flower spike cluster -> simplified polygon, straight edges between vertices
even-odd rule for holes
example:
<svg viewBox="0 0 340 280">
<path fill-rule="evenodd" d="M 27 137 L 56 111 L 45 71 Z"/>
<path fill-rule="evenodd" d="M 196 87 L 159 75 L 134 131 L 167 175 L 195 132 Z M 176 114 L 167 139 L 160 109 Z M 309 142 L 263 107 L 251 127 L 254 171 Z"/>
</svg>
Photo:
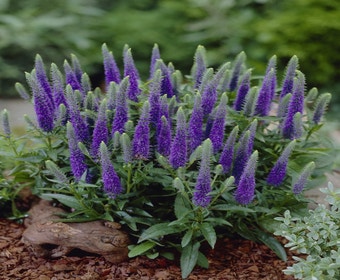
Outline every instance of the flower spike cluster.
<svg viewBox="0 0 340 280">
<path fill-rule="evenodd" d="M 182 74 L 172 64 L 163 62 L 157 43 L 152 48 L 149 80 L 143 83 L 134 62 L 131 49 L 126 45 L 123 52 L 123 72 L 119 69 L 110 50 L 103 44 L 102 50 L 105 78 L 105 92 L 98 89 L 92 90 L 89 77 L 82 70 L 78 59 L 72 54 L 71 62 L 65 61 L 61 71 L 54 63 L 46 73 L 42 58 L 37 54 L 34 71 L 26 75 L 32 94 L 28 94 L 20 84 L 16 85 L 17 90 L 27 99 L 31 98 L 34 104 L 39 129 L 49 137 L 60 131 L 66 132 L 70 174 L 75 182 L 84 180 L 103 184 L 103 192 L 114 199 L 126 189 L 128 193 L 132 185 L 137 188 L 138 183 L 150 179 L 148 173 L 141 181 L 135 179 L 131 168 L 156 168 L 160 174 L 166 174 L 166 188 L 170 179 L 177 176 L 184 180 L 195 180 L 185 183 L 190 198 L 194 206 L 207 207 L 213 202 L 212 195 L 216 193 L 214 182 L 222 183 L 232 176 L 236 186 L 234 197 L 238 203 L 247 205 L 255 198 L 255 174 L 267 175 L 266 180 L 259 180 L 263 188 L 271 186 L 279 187 L 285 184 L 291 176 L 287 171 L 288 161 L 293 158 L 294 149 L 307 134 L 304 127 L 319 124 L 331 97 L 327 94 L 318 95 L 314 90 L 306 99 L 309 103 L 314 102 L 312 113 L 308 112 L 309 122 L 306 126 L 304 113 L 305 77 L 298 69 L 298 59 L 294 56 L 288 63 L 281 89 L 277 88 L 277 59 L 274 55 L 268 63 L 263 80 L 257 85 L 253 85 L 252 70 L 245 66 L 246 55 L 242 51 L 232 63 L 224 63 L 216 70 L 208 68 L 204 46 L 199 46 L 196 50 L 191 78 L 184 80 Z M 306 166 L 293 188 L 293 193 L 297 194 L 301 192 L 314 167 L 314 163 Z M 275 163 L 262 162 L 273 157 L 273 149 L 283 150 L 273 144 L 279 138 L 282 143 L 292 140 L 285 148 Z M 271 108 L 278 108 L 277 117 L 272 115 Z M 272 137 L 272 142 L 266 142 L 266 137 Z"/>
</svg>

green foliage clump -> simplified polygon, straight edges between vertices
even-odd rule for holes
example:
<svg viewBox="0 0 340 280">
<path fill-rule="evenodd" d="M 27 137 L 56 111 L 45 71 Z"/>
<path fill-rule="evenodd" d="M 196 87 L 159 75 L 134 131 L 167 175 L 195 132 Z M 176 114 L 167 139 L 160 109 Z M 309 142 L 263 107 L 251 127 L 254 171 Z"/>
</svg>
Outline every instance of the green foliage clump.
<svg viewBox="0 0 340 280">
<path fill-rule="evenodd" d="M 330 210 L 323 204 L 317 206 L 315 210 L 310 210 L 308 214 L 304 216 L 299 216 L 293 215 L 288 209 L 283 216 L 275 219 L 280 222 L 279 228 L 274 235 L 280 235 L 289 241 L 285 246 L 301 254 L 305 255 L 305 257 L 293 257 L 296 263 L 284 270 L 284 274 L 291 275 L 298 279 L 339 279 L 340 275 L 340 230 L 339 226 L 340 214 L 340 190 L 333 187 L 333 183 L 329 183 L 327 188 L 320 190 L 327 195 L 325 200 L 330 206 Z"/>
<path fill-rule="evenodd" d="M 28 126 L 26 135 L 16 139 L 10 132 L 5 111 L 4 132 L 1 137 L 11 149 L 1 151 L 0 155 L 7 158 L 11 186 L 24 182 L 30 185 L 33 193 L 45 199 L 57 201 L 70 210 L 64 221 L 77 222 L 100 219 L 120 222 L 135 243 L 130 248 L 130 257 L 144 254 L 151 258 L 162 256 L 173 259 L 180 252 L 183 279 L 188 276 L 196 264 L 206 268 L 209 262 L 200 249 L 205 242 L 213 248 L 219 236 L 239 236 L 264 243 L 273 249 L 282 259 L 286 258 L 285 251 L 273 235 L 273 219 L 288 209 L 295 213 L 305 212 L 307 201 L 300 191 L 319 185 L 325 178 L 324 173 L 332 167 L 331 145 L 317 133 L 322 126 L 320 120 L 330 98 L 329 94 L 319 94 L 315 88 L 305 94 L 304 75 L 297 69 L 297 58 L 293 57 L 289 67 L 292 90 L 282 97 L 282 89 L 276 86 L 275 56 L 270 60 L 269 69 L 263 77 L 250 78 L 251 71 L 247 66 L 245 53 L 240 53 L 234 61 L 225 63 L 216 69 L 209 68 L 203 46 L 197 48 L 191 74 L 184 77 L 171 63 L 167 64 L 161 59 L 157 45 L 153 48 L 149 80 L 141 79 L 134 64 L 131 49 L 127 46 L 123 50 L 124 72 L 117 69 L 111 52 L 103 44 L 104 65 L 106 76 L 106 87 L 92 89 L 90 81 L 76 57 L 64 63 L 64 72 L 53 63 L 47 76 L 41 56 L 37 55 L 34 70 L 25 74 L 31 91 L 18 86 L 23 97 L 34 103 L 37 121 L 26 118 Z M 268 176 L 277 161 L 279 171 L 268 182 Z M 226 157 L 222 160 L 224 149 Z"/>
</svg>

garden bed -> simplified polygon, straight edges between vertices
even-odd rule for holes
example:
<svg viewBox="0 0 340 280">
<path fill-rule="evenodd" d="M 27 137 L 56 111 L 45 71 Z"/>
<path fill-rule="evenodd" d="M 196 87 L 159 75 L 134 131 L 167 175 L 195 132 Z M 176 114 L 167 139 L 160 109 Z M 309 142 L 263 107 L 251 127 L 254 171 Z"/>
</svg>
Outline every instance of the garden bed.
<svg viewBox="0 0 340 280">
<path fill-rule="evenodd" d="M 0 271 L 3 280 L 10 279 L 37 279 L 41 280 L 74 279 L 80 280 L 91 279 L 165 279 L 181 279 L 181 274 L 179 266 L 176 261 L 172 262 L 162 258 L 151 260 L 145 257 L 138 257 L 116 265 L 106 261 L 103 257 L 76 254 L 71 256 L 55 259 L 36 258 L 21 241 L 21 237 L 24 230 L 24 226 L 8 220 L 0 219 L 0 260 L 1 264 Z M 209 249 L 207 255 L 210 265 L 208 269 L 195 268 L 188 279 L 266 279 L 270 280 L 281 279 L 293 279 L 295 278 L 283 274 L 282 270 L 293 263 L 290 252 L 286 263 L 282 261 L 268 248 L 264 245 L 258 244 L 248 240 L 237 239 L 237 240 L 224 239 L 217 242 L 215 251 Z"/>
</svg>

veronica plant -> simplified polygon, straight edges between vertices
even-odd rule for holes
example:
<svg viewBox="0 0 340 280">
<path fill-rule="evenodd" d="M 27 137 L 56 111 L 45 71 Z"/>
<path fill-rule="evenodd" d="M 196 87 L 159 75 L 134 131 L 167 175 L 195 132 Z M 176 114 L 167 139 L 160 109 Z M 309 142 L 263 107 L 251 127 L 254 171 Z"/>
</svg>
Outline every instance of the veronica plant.
<svg viewBox="0 0 340 280">
<path fill-rule="evenodd" d="M 246 56 L 243 52 L 232 62 L 223 63 L 219 69 L 209 68 L 204 47 L 198 46 L 191 75 L 184 80 L 182 74 L 170 63 L 163 62 L 157 45 L 151 53 L 150 78 L 146 81 L 142 81 L 133 60 L 132 50 L 126 45 L 123 52 L 123 69 L 120 70 L 107 46 L 103 45 L 105 84 L 102 89 L 91 89 L 89 79 L 74 56 L 61 70 L 53 63 L 49 75 L 40 56 L 36 58 L 35 69 L 27 75 L 29 91 L 19 84 L 15 87 L 35 105 L 37 123 L 27 118 L 27 135 L 17 140 L 11 133 L 6 120 L 2 138 L 12 149 L 11 157 L 16 165 L 10 172 L 13 183 L 24 180 L 30 184 L 33 193 L 47 199 L 53 199 L 73 209 L 65 220 L 76 221 L 103 219 L 120 222 L 135 243 L 131 246 L 130 257 L 145 254 L 152 258 L 162 255 L 173 259 L 176 250 L 181 254 L 182 277 L 187 277 L 196 264 L 207 268 L 208 261 L 201 251 L 201 244 L 206 242 L 213 248 L 218 237 L 224 235 L 239 236 L 266 243 L 284 260 L 286 252 L 271 235 L 273 218 L 288 209 L 297 212 L 307 208 L 303 191 L 319 184 L 324 178 L 324 174 L 332 165 L 331 149 L 328 141 L 318 135 L 323 113 L 330 99 L 330 94 L 318 96 L 316 89 L 305 93 L 305 77 L 298 70 L 297 57 L 292 57 L 281 86 L 277 86 L 276 56 L 271 58 L 263 79 L 251 78 L 252 72 L 246 65 Z"/>
</svg>

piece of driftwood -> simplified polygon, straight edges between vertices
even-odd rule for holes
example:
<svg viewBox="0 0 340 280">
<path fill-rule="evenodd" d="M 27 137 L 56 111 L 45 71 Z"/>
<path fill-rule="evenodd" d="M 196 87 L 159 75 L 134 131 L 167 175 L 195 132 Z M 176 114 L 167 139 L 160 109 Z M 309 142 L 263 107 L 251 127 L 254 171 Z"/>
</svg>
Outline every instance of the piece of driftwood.
<svg viewBox="0 0 340 280">
<path fill-rule="evenodd" d="M 76 248 L 86 252 L 104 256 L 106 260 L 114 263 L 118 263 L 127 259 L 128 255 L 128 251 L 129 239 L 127 234 L 120 229 L 120 224 L 106 221 L 95 221 L 79 223 L 68 223 L 60 222 L 60 214 L 66 212 L 61 208 L 52 206 L 48 201 L 42 200 L 29 211 L 29 217 L 25 219 L 25 224 L 26 228 L 21 239 L 25 244 L 29 245 L 36 256 L 43 257 L 50 257 L 55 258 L 65 256 Z"/>
</svg>

